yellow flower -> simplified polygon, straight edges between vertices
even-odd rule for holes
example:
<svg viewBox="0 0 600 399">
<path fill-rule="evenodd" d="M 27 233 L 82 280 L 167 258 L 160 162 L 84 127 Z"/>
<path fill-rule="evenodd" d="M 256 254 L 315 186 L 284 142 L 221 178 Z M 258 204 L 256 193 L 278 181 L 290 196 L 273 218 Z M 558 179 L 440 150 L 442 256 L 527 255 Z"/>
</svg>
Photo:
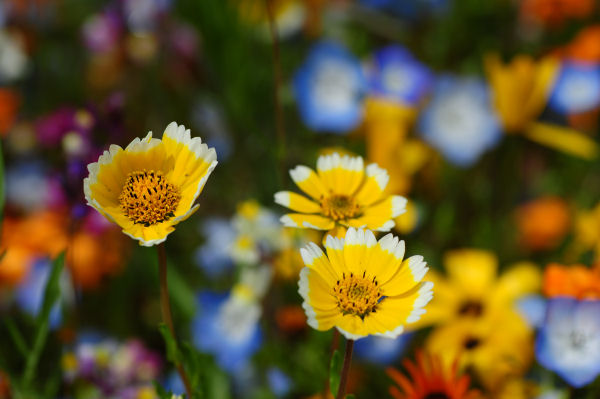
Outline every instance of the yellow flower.
<svg viewBox="0 0 600 399">
<path fill-rule="evenodd" d="M 88 165 L 89 175 L 84 181 L 84 192 L 88 205 L 92 206 L 108 219 L 121 227 L 124 233 L 139 241 L 140 245 L 151 246 L 165 241 L 168 234 L 174 231 L 174 226 L 197 210 L 199 205 L 193 205 L 212 171 L 217 164 L 215 150 L 202 143 L 199 137 L 192 138 L 189 131 L 173 122 L 166 129 L 161 139 L 152 138 L 152 131 L 144 139 L 136 138 L 124 149 L 114 144 L 94 163 Z"/>
<path fill-rule="evenodd" d="M 508 380 L 525 373 L 532 360 L 533 352 L 532 332 L 522 318 L 514 312 L 500 312 L 480 319 L 464 319 L 436 328 L 429 336 L 425 346 L 430 353 L 441 356 L 445 363 L 449 364 L 458 358 L 461 368 L 473 370 L 480 381 L 489 390 L 497 390 Z"/>
<path fill-rule="evenodd" d="M 529 139 L 545 146 L 586 159 L 592 159 L 596 157 L 598 152 L 598 146 L 590 137 L 578 131 L 568 128 L 544 123 L 536 122 L 537 117 L 542 113 L 559 70 L 560 64 L 558 60 L 548 56 L 537 62 L 531 57 L 522 55 L 515 58 L 508 64 L 503 64 L 497 54 L 491 54 L 486 57 L 485 64 L 493 94 L 495 106 L 505 129 L 509 133 L 522 133 Z"/>
<path fill-rule="evenodd" d="M 539 291 L 541 284 L 541 273 L 535 265 L 525 262 L 516 264 L 497 279 L 497 272 L 498 262 L 496 256 L 489 251 L 470 249 L 463 249 L 451 251 L 445 254 L 444 263 L 448 276 L 444 277 L 432 270 L 428 275 L 428 280 L 434 282 L 436 289 L 436 297 L 429 306 L 427 314 L 419 321 L 418 326 L 434 324 L 445 324 L 461 319 L 473 319 L 482 318 L 494 313 L 507 313 L 514 312 L 514 301 L 521 297 Z"/>
<path fill-rule="evenodd" d="M 575 236 L 569 252 L 569 258 L 578 259 L 581 254 L 586 251 L 591 250 L 594 252 L 594 260 L 596 261 L 600 256 L 600 202 L 592 209 L 580 212 L 579 212 L 575 220 L 574 233 Z"/>
<path fill-rule="evenodd" d="M 424 307 L 432 298 L 432 282 L 421 282 L 428 270 L 422 256 L 415 256 L 404 260 L 405 243 L 390 233 L 377 241 L 372 231 L 359 229 L 349 228 L 344 239 L 328 236 L 326 240 L 326 256 L 316 244 L 312 243 L 301 249 L 301 254 L 306 267 L 300 272 L 299 291 L 304 300 L 303 304 L 310 326 L 323 332 L 335 326 L 346 338 L 355 340 L 370 335 L 378 335 L 394 338 L 403 332 L 405 324 L 412 323 L 419 319 L 425 311 Z"/>
<path fill-rule="evenodd" d="M 509 64 L 503 64 L 497 53 L 486 56 L 485 63 L 486 70 L 493 93 L 495 107 L 507 132 L 512 133 L 522 131 L 541 114 L 546 104 L 551 89 L 559 69 L 559 61 L 549 57 L 536 62 L 532 57 L 523 55 L 517 56 Z"/>
<path fill-rule="evenodd" d="M 360 228 L 364 227 L 379 231 L 389 231 L 394 225 L 393 219 L 405 211 L 406 199 L 400 196 L 391 196 L 383 194 L 389 180 L 387 172 L 375 164 L 370 164 L 365 168 L 361 157 L 340 156 L 336 153 L 320 157 L 317 162 L 317 172 L 303 165 L 298 166 L 290 171 L 292 179 L 300 189 L 309 195 L 312 199 L 287 191 L 275 193 L 275 202 L 299 213 L 285 214 L 280 220 L 286 227 L 302 227 L 323 230 L 330 230 L 337 226 Z"/>
<path fill-rule="evenodd" d="M 373 98 L 367 98 L 365 104 L 365 129 L 367 156 L 368 160 L 376 163 L 387 170 L 390 176 L 390 181 L 387 187 L 387 192 L 392 193 L 404 194 L 410 190 L 412 177 L 417 172 L 422 169 L 426 162 L 430 159 L 431 151 L 424 143 L 419 140 L 408 138 L 408 132 L 417 114 L 416 108 L 401 105 L 396 102 Z"/>
</svg>

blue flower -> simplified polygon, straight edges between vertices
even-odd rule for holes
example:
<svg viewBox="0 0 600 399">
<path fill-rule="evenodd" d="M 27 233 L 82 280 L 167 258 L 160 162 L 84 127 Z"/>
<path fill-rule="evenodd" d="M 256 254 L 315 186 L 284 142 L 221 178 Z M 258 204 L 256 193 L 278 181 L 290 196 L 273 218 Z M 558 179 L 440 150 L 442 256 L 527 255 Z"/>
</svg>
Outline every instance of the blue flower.
<svg viewBox="0 0 600 399">
<path fill-rule="evenodd" d="M 359 61 L 340 45 L 333 42 L 322 42 L 314 45 L 304 63 L 295 74 L 293 86 L 301 117 L 306 125 L 313 130 L 343 134 L 354 128 L 360 123 L 363 113 L 363 104 L 362 99 L 366 85 L 365 79 Z"/>
<path fill-rule="evenodd" d="M 429 89 L 432 79 L 431 72 L 424 65 L 414 58 L 410 52 L 404 48 L 396 45 L 392 45 L 382 49 L 375 53 L 372 66 L 368 72 L 368 78 L 370 91 L 376 96 L 384 97 L 390 100 L 397 101 L 407 105 L 415 105 L 420 102 Z"/>
<path fill-rule="evenodd" d="M 199 350 L 213 354 L 218 365 L 227 372 L 233 374 L 237 373 L 244 369 L 250 357 L 262 346 L 262 334 L 258 323 L 261 311 L 259 303 L 250 301 L 233 294 L 221 294 L 210 292 L 199 293 L 198 299 L 199 309 L 192 323 L 193 342 Z"/>
<path fill-rule="evenodd" d="M 26 278 L 18 287 L 16 293 L 16 303 L 22 310 L 33 317 L 37 317 L 41 310 L 44 298 L 45 289 L 50 275 L 51 265 L 48 260 L 39 260 L 34 263 Z M 49 317 L 49 324 L 52 329 L 59 327 L 62 321 L 62 316 L 60 306 L 60 301 L 56 302 L 51 310 Z"/>
<path fill-rule="evenodd" d="M 536 340 L 535 350 L 539 363 L 548 369 L 554 371 L 573 387 L 579 388 L 593 381 L 600 372 L 600 300 L 585 300 L 579 301 L 573 298 L 565 297 L 559 297 L 549 300 L 545 320 Z"/>
<path fill-rule="evenodd" d="M 201 228 L 203 234 L 206 238 L 206 242 L 196 250 L 195 255 L 196 262 L 210 278 L 215 278 L 231 270 L 233 264 L 232 260 L 230 247 L 235 240 L 237 234 L 234 229 L 231 223 L 227 218 L 208 218 L 203 224 Z"/>
<path fill-rule="evenodd" d="M 372 335 L 355 342 L 355 352 L 357 357 L 373 364 L 386 365 L 394 363 L 402 354 L 412 337 L 413 333 L 404 333 L 393 339 Z"/>
<path fill-rule="evenodd" d="M 458 78 L 446 75 L 439 78 L 435 85 L 432 99 L 421 115 L 419 123 L 420 133 L 427 142 L 441 152 L 448 161 L 459 166 L 466 167 L 476 162 L 483 153 L 497 145 L 502 135 L 499 121 L 491 106 L 489 89 L 483 81 L 475 78 Z"/>
<path fill-rule="evenodd" d="M 292 386 L 292 381 L 288 375 L 278 368 L 273 367 L 267 370 L 267 381 L 271 391 L 276 397 L 282 397 L 286 395 L 290 390 Z"/>
<path fill-rule="evenodd" d="M 432 13 L 437 14 L 445 12 L 449 9 L 449 0 L 360 0 L 360 3 L 368 7 L 385 10 L 400 16 L 408 18 L 416 18 L 425 13 Z"/>
<path fill-rule="evenodd" d="M 571 61 L 563 63 L 558 77 L 551 93 L 549 100 L 549 107 L 558 112 L 564 114 L 584 112 L 600 106 L 600 66 L 596 64 L 590 64 Z"/>
</svg>

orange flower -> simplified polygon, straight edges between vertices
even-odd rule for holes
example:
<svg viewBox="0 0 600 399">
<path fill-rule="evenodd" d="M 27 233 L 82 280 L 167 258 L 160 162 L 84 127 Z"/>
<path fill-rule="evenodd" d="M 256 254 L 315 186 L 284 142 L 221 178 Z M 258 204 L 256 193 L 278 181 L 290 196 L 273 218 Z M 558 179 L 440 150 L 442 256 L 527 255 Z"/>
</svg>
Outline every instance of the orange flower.
<svg viewBox="0 0 600 399">
<path fill-rule="evenodd" d="M 20 102 L 19 97 L 16 93 L 11 90 L 0 88 L 0 137 L 4 137 L 12 127 L 15 121 Z"/>
<path fill-rule="evenodd" d="M 591 14 L 594 9 L 594 0 L 522 0 L 520 11 L 522 17 L 526 20 L 531 20 L 545 25 L 556 26 L 562 24 L 565 20 L 573 18 L 582 18 Z"/>
<path fill-rule="evenodd" d="M 301 306 L 292 305 L 282 307 L 276 311 L 275 318 L 278 328 L 283 331 L 289 333 L 293 333 L 304 330 L 307 326 L 306 321 L 306 316 Z"/>
<path fill-rule="evenodd" d="M 558 245 L 562 240 L 567 232 L 570 224 L 570 216 L 567 204 L 561 199 L 557 197 L 542 197 L 525 204 L 519 207 L 516 213 L 516 220 L 520 238 L 521 245 L 532 250 L 542 250 L 551 249 Z"/>
<path fill-rule="evenodd" d="M 101 283 L 103 278 L 107 276 L 113 275 L 119 271 L 123 265 L 124 253 L 130 242 L 122 240 L 122 234 L 118 228 L 111 227 L 99 234 L 93 234 L 84 230 L 76 232 L 71 240 L 67 254 L 67 263 L 72 275 L 74 282 L 80 287 L 84 289 L 92 289 L 97 287 Z"/>
<path fill-rule="evenodd" d="M 32 263 L 36 257 L 47 257 L 54 258 L 67 247 L 66 223 L 67 219 L 63 211 L 40 211 L 32 214 L 22 219 L 16 219 L 8 217 L 3 221 L 2 231 L 2 245 L 0 252 L 5 251 L 5 255 L 0 261 L 0 285 L 7 285 L 12 286 L 19 283 L 27 273 Z"/>
<path fill-rule="evenodd" d="M 458 362 L 455 361 L 450 368 L 445 366 L 439 357 L 418 351 L 416 355 L 416 363 L 406 360 L 402 362 L 408 373 L 408 377 L 394 368 L 388 368 L 386 372 L 402 390 L 395 386 L 391 386 L 389 390 L 390 394 L 396 399 L 420 399 L 433 398 L 464 399 L 479 398 L 479 392 L 470 389 L 470 379 L 468 375 L 458 376 Z"/>
<path fill-rule="evenodd" d="M 580 265 L 565 266 L 557 264 L 549 264 L 544 271 L 543 284 L 543 292 L 547 297 L 566 296 L 574 297 L 578 299 L 600 299 L 600 265 L 590 268 Z"/>
<path fill-rule="evenodd" d="M 600 25 L 592 25 L 581 30 L 575 37 L 562 51 L 564 57 L 586 62 L 600 62 Z"/>
</svg>

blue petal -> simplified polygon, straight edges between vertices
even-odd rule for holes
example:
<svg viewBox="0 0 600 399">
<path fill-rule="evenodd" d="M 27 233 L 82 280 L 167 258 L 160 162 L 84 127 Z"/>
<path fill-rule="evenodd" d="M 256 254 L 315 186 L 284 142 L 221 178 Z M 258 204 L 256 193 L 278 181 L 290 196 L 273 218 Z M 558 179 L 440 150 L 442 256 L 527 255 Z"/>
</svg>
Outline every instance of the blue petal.
<svg viewBox="0 0 600 399">
<path fill-rule="evenodd" d="M 585 112 L 594 109 L 600 105 L 600 66 L 593 64 L 589 64 L 571 61 L 563 64 L 560 72 L 549 99 L 549 107 L 558 112 L 564 114 Z"/>
</svg>

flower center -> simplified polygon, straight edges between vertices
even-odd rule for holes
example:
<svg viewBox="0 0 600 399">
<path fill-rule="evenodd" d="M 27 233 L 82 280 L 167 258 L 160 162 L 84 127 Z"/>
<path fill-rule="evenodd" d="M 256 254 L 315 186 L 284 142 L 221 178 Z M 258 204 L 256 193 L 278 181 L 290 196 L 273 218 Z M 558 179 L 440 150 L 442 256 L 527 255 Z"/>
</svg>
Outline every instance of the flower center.
<svg viewBox="0 0 600 399">
<path fill-rule="evenodd" d="M 161 171 L 151 171 L 142 170 L 129 173 L 119 198 L 120 206 L 127 217 L 135 223 L 143 224 L 147 227 L 154 224 L 168 220 L 174 216 L 174 212 L 181 198 L 181 196 L 175 186 L 168 182 Z"/>
<path fill-rule="evenodd" d="M 478 338 L 474 337 L 469 337 L 464 341 L 463 345 L 465 349 L 470 350 L 474 349 L 480 345 L 482 343 L 481 342 Z"/>
<path fill-rule="evenodd" d="M 324 215 L 336 221 L 349 219 L 355 216 L 359 213 L 359 206 L 352 197 L 341 195 L 333 195 L 321 199 L 321 208 Z"/>
<path fill-rule="evenodd" d="M 478 317 L 482 315 L 483 311 L 483 305 L 481 302 L 477 301 L 467 301 L 462 304 L 462 305 L 459 310 L 459 314 L 463 316 Z"/>
<path fill-rule="evenodd" d="M 369 279 L 366 275 L 366 272 L 363 272 L 362 277 L 356 276 L 352 273 L 347 277 L 344 273 L 342 279 L 337 281 L 334 291 L 338 306 L 341 310 L 343 314 L 351 314 L 363 318 L 370 313 L 376 311 L 375 308 L 382 296 L 376 278 Z"/>
</svg>

